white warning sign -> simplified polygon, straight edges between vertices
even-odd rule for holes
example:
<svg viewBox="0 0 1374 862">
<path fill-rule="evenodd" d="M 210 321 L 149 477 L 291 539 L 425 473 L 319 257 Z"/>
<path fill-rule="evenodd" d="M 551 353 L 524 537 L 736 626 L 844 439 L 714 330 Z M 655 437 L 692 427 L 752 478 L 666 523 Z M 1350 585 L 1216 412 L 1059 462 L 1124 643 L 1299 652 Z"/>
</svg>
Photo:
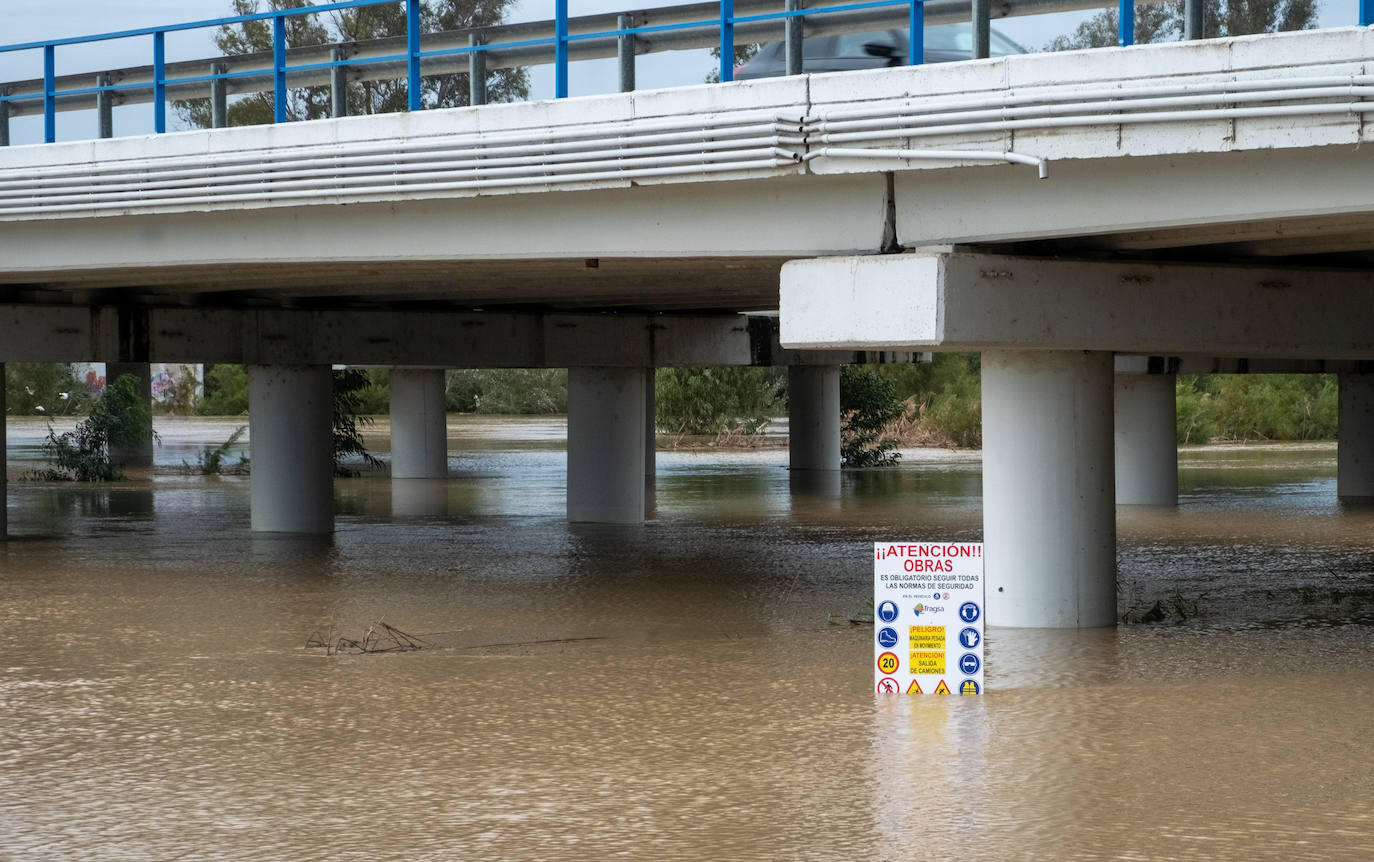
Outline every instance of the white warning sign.
<svg viewBox="0 0 1374 862">
<path fill-rule="evenodd" d="M 984 689 L 983 654 L 984 600 L 982 544 L 972 543 L 875 542 L 874 559 L 875 684 L 878 693 L 980 694 Z"/>
</svg>

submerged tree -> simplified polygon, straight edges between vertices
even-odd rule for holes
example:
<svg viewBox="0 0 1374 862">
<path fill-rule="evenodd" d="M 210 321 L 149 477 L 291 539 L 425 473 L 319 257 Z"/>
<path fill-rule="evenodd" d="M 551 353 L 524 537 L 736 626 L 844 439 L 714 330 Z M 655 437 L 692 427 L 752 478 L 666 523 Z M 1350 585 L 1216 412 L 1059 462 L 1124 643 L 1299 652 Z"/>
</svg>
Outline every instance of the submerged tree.
<svg viewBox="0 0 1374 862">
<path fill-rule="evenodd" d="M 287 45 L 292 48 L 365 41 L 406 35 L 406 16 L 401 3 L 286 17 Z M 432 0 L 421 4 L 421 25 L 424 33 L 481 28 L 501 24 L 513 0 Z M 406 111 L 409 105 L 408 81 L 403 77 L 395 80 L 352 81 L 347 85 L 349 114 L 371 114 Z M 214 37 L 215 46 L 226 56 L 272 52 L 272 25 L 269 19 L 222 26 Z M 468 106 L 469 102 L 468 74 L 462 72 L 422 77 L 422 103 L 424 108 Z M 287 89 L 287 115 L 293 120 L 322 119 L 331 115 L 332 95 L 327 85 Z M 228 108 L 228 124 L 234 126 L 273 123 L 276 97 L 270 91 L 237 98 Z M 528 96 L 528 73 L 522 68 L 489 70 L 487 92 L 490 102 L 516 101 Z M 231 15 L 245 15 L 265 11 L 308 8 L 316 5 L 310 0 L 251 0 L 232 0 Z M 181 119 L 192 127 L 205 128 L 211 126 L 211 105 L 208 97 L 174 102 L 174 107 Z"/>
<path fill-rule="evenodd" d="M 123 375 L 107 384 L 105 394 L 93 404 L 88 418 L 77 424 L 73 431 L 57 434 L 51 427 L 42 448 L 54 467 L 39 474 L 46 479 L 86 481 L 115 481 L 123 478 L 121 467 L 110 460 L 111 445 L 131 448 L 140 446 L 156 436 L 153 431 L 151 409 L 143 397 L 139 379 L 131 375 Z"/>
<path fill-rule="evenodd" d="M 341 477 L 356 477 L 360 472 L 345 465 L 344 460 L 353 457 L 360 458 L 368 467 L 377 468 L 383 466 L 382 462 L 367 450 L 362 437 L 361 428 L 372 423 L 372 419 L 361 412 L 361 392 L 372 382 L 364 369 L 349 368 L 333 372 L 333 412 L 332 427 L 334 474 Z"/>
<path fill-rule="evenodd" d="M 1318 0 L 1204 0 L 1204 37 L 1234 36 L 1308 29 L 1317 25 Z M 1140 44 L 1174 41 L 1183 37 L 1185 8 L 1183 0 L 1171 2 L 1135 5 L 1135 43 Z M 1047 51 L 1055 51 L 1114 46 L 1118 44 L 1118 14 L 1114 7 L 1088 18 L 1071 34 L 1058 37 L 1045 46 Z"/>
<path fill-rule="evenodd" d="M 887 426 L 904 413 L 904 403 L 898 399 L 892 382 L 875 368 L 863 366 L 848 365 L 842 367 L 840 385 L 840 407 L 842 419 L 841 440 L 842 466 L 857 467 L 883 466 L 895 463 L 900 458 L 892 441 L 881 439 Z"/>
</svg>

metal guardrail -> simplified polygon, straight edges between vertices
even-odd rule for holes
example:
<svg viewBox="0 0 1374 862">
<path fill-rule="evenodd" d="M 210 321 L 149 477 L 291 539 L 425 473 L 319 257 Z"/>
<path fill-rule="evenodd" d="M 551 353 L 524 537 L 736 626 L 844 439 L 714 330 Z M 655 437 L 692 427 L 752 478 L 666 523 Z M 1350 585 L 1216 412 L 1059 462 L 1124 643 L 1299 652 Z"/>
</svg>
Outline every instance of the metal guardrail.
<svg viewBox="0 0 1374 862">
<path fill-rule="evenodd" d="M 554 0 L 555 17 L 550 20 L 423 34 L 420 0 L 340 0 L 316 5 L 87 36 L 0 46 L 0 54 L 42 51 L 43 77 L 0 83 L 0 146 L 9 144 L 8 118 L 43 113 L 45 143 L 56 140 L 56 112 L 98 109 L 102 137 L 111 136 L 110 113 L 114 104 L 152 103 L 155 132 L 165 132 L 168 101 L 210 97 L 215 126 L 227 124 L 226 102 L 228 95 L 269 91 L 274 94 L 275 122 L 287 121 L 287 88 L 332 85 L 336 115 L 346 110 L 341 94 L 346 81 L 404 78 L 408 82 L 409 110 L 422 109 L 422 75 L 470 74 L 472 104 L 484 103 L 488 70 L 551 63 L 555 66 L 555 98 L 567 97 L 569 62 L 618 56 L 622 90 L 634 89 L 634 56 L 655 51 L 718 47 L 720 81 L 731 81 L 736 42 L 785 41 L 789 74 L 801 72 L 802 29 L 808 36 L 902 27 L 909 32 L 908 63 L 921 62 L 923 25 L 973 20 L 975 56 L 987 56 L 987 23 L 990 18 L 1101 8 L 1102 0 L 873 0 L 803 6 L 803 0 L 785 0 L 782 12 L 778 0 L 722 0 L 628 12 L 568 17 L 568 0 Z M 290 18 L 375 6 L 404 4 L 407 35 L 357 42 L 289 48 L 286 23 Z M 168 63 L 165 54 L 165 35 L 255 22 L 271 21 L 273 51 Z M 143 37 L 151 38 L 152 65 L 75 75 L 56 75 L 56 52 L 61 47 Z M 1163 0 L 1119 0 L 1120 45 L 1133 43 L 1134 4 Z M 1360 0 L 1360 24 L 1374 23 L 1374 0 Z M 1188 0 L 1190 6 L 1200 8 L 1200 0 Z"/>
</svg>

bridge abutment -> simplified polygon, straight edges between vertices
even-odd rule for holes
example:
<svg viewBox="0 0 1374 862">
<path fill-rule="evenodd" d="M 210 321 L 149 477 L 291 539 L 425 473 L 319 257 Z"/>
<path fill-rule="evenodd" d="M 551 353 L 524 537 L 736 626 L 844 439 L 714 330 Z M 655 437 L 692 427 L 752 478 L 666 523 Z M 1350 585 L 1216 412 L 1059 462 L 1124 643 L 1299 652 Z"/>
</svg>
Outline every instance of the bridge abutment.
<svg viewBox="0 0 1374 862">
<path fill-rule="evenodd" d="M 789 466 L 791 470 L 839 470 L 841 465 L 839 388 L 840 382 L 840 366 L 825 366 L 795 365 L 788 368 L 789 454 Z"/>
<path fill-rule="evenodd" d="M 1343 373 L 1338 376 L 1338 459 L 1337 490 L 1338 498 L 1344 501 L 1359 502 L 1374 502 L 1374 374 Z"/>
<path fill-rule="evenodd" d="M 391 475 L 393 479 L 442 479 L 448 476 L 448 464 L 444 374 L 442 369 L 396 369 L 390 371 L 390 405 Z"/>
<path fill-rule="evenodd" d="M 328 365 L 249 366 L 251 481 L 251 529 L 255 532 L 273 532 L 315 534 L 333 532 L 332 375 Z"/>
<path fill-rule="evenodd" d="M 646 380 L 649 370 L 641 367 L 570 367 L 568 373 L 567 485 L 567 516 L 569 521 L 615 524 L 641 524 L 645 516 L 645 454 Z"/>
<path fill-rule="evenodd" d="M 1115 517 L 1113 493 L 1113 364 L 1110 352 L 993 350 L 982 353 L 984 543 L 987 622 L 991 625 L 1023 627 L 1092 627 L 1113 625 L 1116 617 L 1115 565 Z"/>
<path fill-rule="evenodd" d="M 1115 378 L 1114 404 L 1115 424 L 1115 495 L 1117 504 L 1171 506 L 1177 504 L 1178 484 L 1177 473 L 1176 390 L 1174 374 L 1117 374 Z"/>
</svg>

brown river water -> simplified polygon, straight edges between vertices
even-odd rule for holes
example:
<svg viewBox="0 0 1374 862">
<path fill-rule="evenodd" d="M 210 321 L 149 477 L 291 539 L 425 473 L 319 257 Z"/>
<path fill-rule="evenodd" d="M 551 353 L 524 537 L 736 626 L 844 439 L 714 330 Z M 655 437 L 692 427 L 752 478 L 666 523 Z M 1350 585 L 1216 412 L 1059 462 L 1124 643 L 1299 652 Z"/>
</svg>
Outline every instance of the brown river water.
<svg viewBox="0 0 1374 862">
<path fill-rule="evenodd" d="M 784 451 L 661 453 L 650 521 L 641 528 L 570 527 L 564 520 L 564 428 L 558 420 L 461 419 L 451 425 L 451 481 L 405 484 L 374 476 L 336 482 L 337 533 L 321 540 L 250 536 L 247 478 L 178 475 L 172 468 L 234 429 L 224 421 L 160 420 L 159 466 L 151 475 L 97 488 L 17 480 L 36 464 L 43 424 L 10 420 L 10 541 L 0 548 L 0 859 L 661 859 L 1374 860 L 1374 512 L 1336 504 L 1334 446 L 1202 448 L 1182 453 L 1178 509 L 1118 511 L 1120 610 L 1140 615 L 1158 605 L 1165 620 L 1083 632 L 989 630 L 984 697 L 881 697 L 872 692 L 873 627 L 849 621 L 871 611 L 873 540 L 979 540 L 981 467 L 976 453 L 909 452 L 899 469 L 845 473 L 837 491 L 790 487 Z M 328 656 L 306 639 L 360 638 L 378 620 L 426 640 L 420 652 Z"/>
</svg>

